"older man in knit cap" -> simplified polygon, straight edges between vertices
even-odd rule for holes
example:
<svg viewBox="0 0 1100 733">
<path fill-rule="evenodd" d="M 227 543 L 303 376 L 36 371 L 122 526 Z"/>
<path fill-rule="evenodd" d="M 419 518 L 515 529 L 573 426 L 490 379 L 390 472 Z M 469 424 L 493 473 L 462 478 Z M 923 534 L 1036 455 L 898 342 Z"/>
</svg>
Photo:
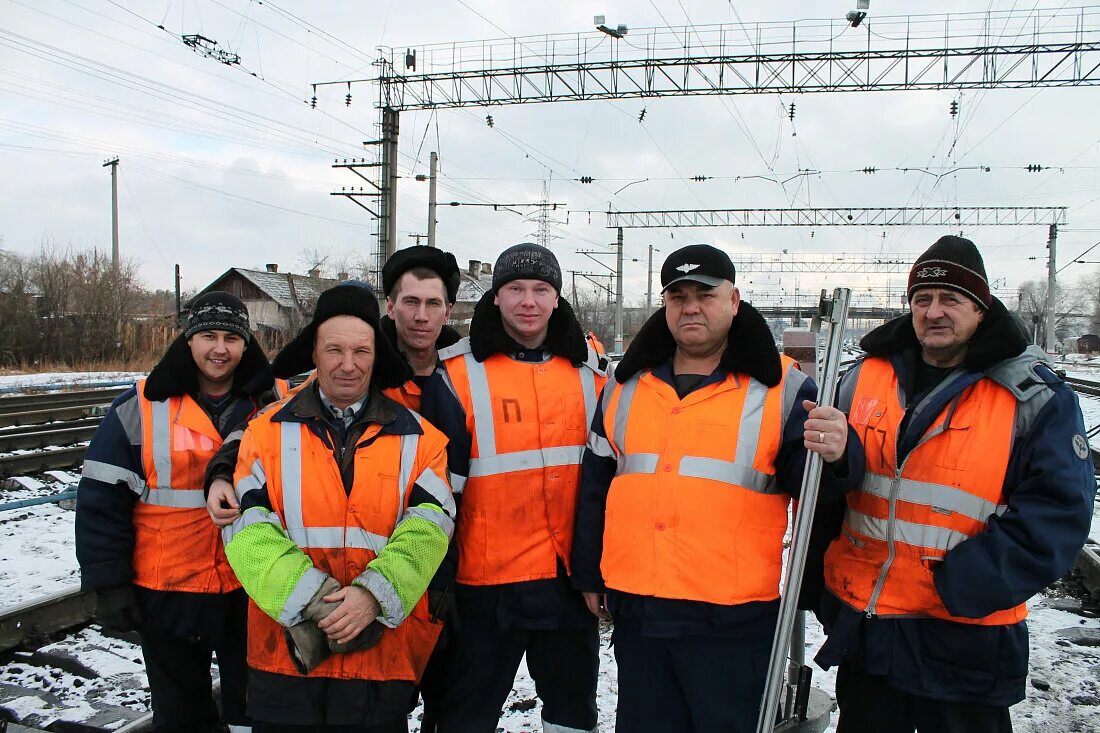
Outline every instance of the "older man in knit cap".
<svg viewBox="0 0 1100 733">
<path fill-rule="evenodd" d="M 492 288 L 475 307 L 469 337 L 438 353 L 444 367 L 424 386 L 423 415 L 447 434 L 450 477 L 460 505 L 456 538 L 458 558 L 456 602 L 459 620 L 452 632 L 442 662 L 445 672 L 444 699 L 439 710 L 439 733 L 494 732 L 523 655 L 541 698 L 544 730 L 577 733 L 597 728 L 595 696 L 598 667 L 598 624 L 568 580 L 581 457 L 599 391 L 606 380 L 604 360 L 582 331 L 568 303 L 560 298 L 561 272 L 557 260 L 547 248 L 525 242 L 506 249 L 495 262 Z"/>
<path fill-rule="evenodd" d="M 378 303 L 368 288 L 346 283 L 321 293 L 311 322 L 279 354 L 273 367 L 282 374 L 315 369 L 316 377 L 293 396 L 251 421 L 242 437 L 234 483 L 242 514 L 222 533 L 229 562 L 250 597 L 248 638 L 249 708 L 256 733 L 285 733 L 313 731 L 391 733 L 406 732 L 409 703 L 442 626 L 430 617 L 425 591 L 445 554 L 453 531 L 455 509 L 447 479 L 443 435 L 411 410 L 382 393 L 407 381 L 409 367 L 380 331 Z"/>
<path fill-rule="evenodd" d="M 908 294 L 911 311 L 871 332 L 860 342 L 867 356 L 846 374 L 840 386 L 839 406 L 864 446 L 867 464 L 862 486 L 847 495 L 840 532 L 824 554 L 824 591 L 819 612 L 829 636 L 815 660 L 825 668 L 838 665 L 839 733 L 998 733 L 1011 730 L 1009 706 L 1023 699 L 1028 665 L 1027 600 L 1068 570 L 1088 533 L 1096 486 L 1078 400 L 990 290 L 983 259 L 971 240 L 945 235 L 920 256 L 910 271 Z"/>
<path fill-rule="evenodd" d="M 152 702 L 155 731 L 223 731 L 211 689 L 211 655 L 217 655 L 221 685 L 222 719 L 234 730 L 246 730 L 244 637 L 246 597 L 227 562 L 216 528 L 207 520 L 202 489 L 204 468 L 228 434 L 272 398 L 273 377 L 266 357 L 251 336 L 246 306 L 231 293 L 215 291 L 200 295 L 192 302 L 185 332 L 176 339 L 148 376 L 117 398 L 95 434 L 87 451 L 76 516 L 76 548 L 84 589 L 98 591 L 97 623 L 116 632 L 140 631 Z"/>
</svg>

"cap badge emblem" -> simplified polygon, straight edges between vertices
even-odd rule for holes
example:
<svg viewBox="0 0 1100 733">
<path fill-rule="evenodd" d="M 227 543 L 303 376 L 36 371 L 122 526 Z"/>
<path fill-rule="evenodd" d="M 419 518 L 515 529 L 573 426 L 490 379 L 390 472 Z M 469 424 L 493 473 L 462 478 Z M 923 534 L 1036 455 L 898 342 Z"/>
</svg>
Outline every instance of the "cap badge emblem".
<svg viewBox="0 0 1100 733">
<path fill-rule="evenodd" d="M 675 269 L 680 271 L 686 274 L 699 267 L 699 264 L 686 263 L 676 267 Z"/>
</svg>

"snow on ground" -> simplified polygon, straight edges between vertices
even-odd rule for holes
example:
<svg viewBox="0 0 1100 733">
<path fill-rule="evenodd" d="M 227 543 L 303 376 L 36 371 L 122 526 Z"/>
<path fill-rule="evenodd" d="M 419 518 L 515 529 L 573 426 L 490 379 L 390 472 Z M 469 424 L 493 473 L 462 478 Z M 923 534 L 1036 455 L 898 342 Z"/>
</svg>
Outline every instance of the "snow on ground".
<svg viewBox="0 0 1100 733">
<path fill-rule="evenodd" d="M 1072 612 L 1080 605 L 1054 592 L 1039 595 L 1030 602 L 1031 672 L 1026 700 L 1011 708 L 1015 733 L 1100 733 L 1100 645 L 1100 619 Z M 46 505 L 0 513 L 0 609 L 79 586 L 79 575 L 73 547 L 73 512 L 54 505 Z M 0 668 L 0 679 L 8 683 L 49 690 L 62 700 L 63 709 L 50 711 L 60 720 L 78 720 L 88 709 L 85 699 L 90 698 L 134 709 L 147 704 L 139 651 L 130 644 L 103 635 L 94 626 L 82 632 L 76 642 L 81 662 L 103 678 L 91 682 L 53 667 L 44 675 L 27 673 L 18 657 Z M 540 709 L 532 682 L 524 664 L 504 708 L 499 730 L 514 733 L 541 730 Z M 609 627 L 601 633 L 598 703 L 602 730 L 613 731 L 617 689 L 617 678 Z M 20 491 L 0 494 L 5 501 L 64 490 L 67 482 L 63 475 L 52 481 L 30 483 Z M 806 661 L 811 660 L 824 639 L 821 628 L 811 616 L 806 625 Z M 1100 399 L 1081 398 L 1087 428 L 1100 424 Z M 835 688 L 835 670 L 825 672 L 814 666 L 814 685 L 832 694 Z M 124 379 L 126 375 L 107 371 L 85 381 Z M 56 384 L 73 375 L 54 374 L 36 384 Z M 1071 640 L 1081 630 L 1093 635 L 1091 645 Z M 24 706 L 28 715 L 41 704 L 37 698 L 26 697 Z M 1093 537 L 1100 540 L 1100 506 L 1094 514 Z M 419 733 L 420 707 L 410 717 L 410 730 Z M 0 377 L 0 385 L 16 383 L 11 377 Z M 128 679 L 124 686 L 113 682 Z M 88 688 L 87 698 L 79 690 Z"/>
<path fill-rule="evenodd" d="M 106 386 L 101 383 L 124 382 L 131 383 L 146 376 L 146 372 L 103 372 L 54 372 L 30 374 L 14 373 L 0 375 L 0 392 L 6 393 L 23 389 L 43 389 L 55 386 L 68 387 L 74 387 L 82 385 L 89 385 Z"/>
</svg>

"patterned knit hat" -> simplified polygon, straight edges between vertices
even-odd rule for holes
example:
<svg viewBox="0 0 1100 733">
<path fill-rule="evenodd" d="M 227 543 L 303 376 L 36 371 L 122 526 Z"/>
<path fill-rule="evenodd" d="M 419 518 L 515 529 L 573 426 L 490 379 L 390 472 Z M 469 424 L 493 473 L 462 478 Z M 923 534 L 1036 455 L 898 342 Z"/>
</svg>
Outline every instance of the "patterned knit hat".
<svg viewBox="0 0 1100 733">
<path fill-rule="evenodd" d="M 248 311 L 244 303 L 238 298 L 230 293 L 222 291 L 212 291 L 198 296 L 191 304 L 189 317 L 184 335 L 189 340 L 194 334 L 204 331 L 213 331 L 218 330 L 238 334 L 247 342 L 251 336 Z"/>
<path fill-rule="evenodd" d="M 534 243 L 527 242 L 514 245 L 501 253 L 493 267 L 492 291 L 496 293 L 506 283 L 519 279 L 531 279 L 545 281 L 560 293 L 562 285 L 562 276 L 560 266 L 554 254 L 547 248 Z"/>
<path fill-rule="evenodd" d="M 985 311 L 990 307 L 992 300 L 983 259 L 973 242 L 964 238 L 950 235 L 942 237 L 918 258 L 909 275 L 907 297 L 910 302 L 918 288 L 949 288 L 964 294 L 975 302 Z"/>
</svg>

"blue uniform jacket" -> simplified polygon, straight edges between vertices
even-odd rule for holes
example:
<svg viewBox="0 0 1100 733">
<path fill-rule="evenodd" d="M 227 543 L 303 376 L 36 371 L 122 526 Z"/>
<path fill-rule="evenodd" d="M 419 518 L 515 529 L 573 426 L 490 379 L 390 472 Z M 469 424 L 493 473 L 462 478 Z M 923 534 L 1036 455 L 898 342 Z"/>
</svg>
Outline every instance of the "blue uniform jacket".
<svg viewBox="0 0 1100 733">
<path fill-rule="evenodd" d="M 1096 488 L 1091 457 L 1084 448 L 1084 427 L 1076 395 L 1047 366 L 1039 366 L 1017 386 L 1038 395 L 1027 401 L 1027 420 L 1015 437 L 1003 486 L 1009 509 L 1001 516 L 991 516 L 986 531 L 955 546 L 934 573 L 935 585 L 949 613 L 974 619 L 1022 603 L 1067 572 L 1088 533 Z M 981 626 L 928 618 L 867 618 L 861 610 L 847 606 L 826 590 L 822 597 L 820 617 L 829 636 L 815 660 L 825 669 L 849 658 L 907 693 L 934 699 L 1002 706 L 1023 700 L 1028 660 L 1027 622 L 998 626 Z M 984 368 L 962 367 L 964 374 L 931 394 L 926 404 L 915 405 L 898 441 L 899 458 L 907 454 L 951 399 L 1007 360 L 1002 359 Z M 910 399 L 917 348 L 908 348 L 888 354 L 901 384 Z M 855 368 L 845 378 L 840 391 L 852 387 L 859 371 Z"/>
</svg>

